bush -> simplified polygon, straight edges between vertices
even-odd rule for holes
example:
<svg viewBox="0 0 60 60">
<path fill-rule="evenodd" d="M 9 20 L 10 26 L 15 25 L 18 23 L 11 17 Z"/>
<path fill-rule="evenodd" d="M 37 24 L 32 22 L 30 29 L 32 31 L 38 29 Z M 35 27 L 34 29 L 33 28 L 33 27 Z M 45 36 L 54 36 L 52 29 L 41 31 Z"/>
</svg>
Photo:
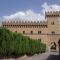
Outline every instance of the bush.
<svg viewBox="0 0 60 60">
<path fill-rule="evenodd" d="M 6 56 L 11 55 L 24 55 L 24 54 L 28 55 L 32 55 L 42 53 L 46 51 L 46 45 L 37 40 L 32 39 L 28 37 L 22 35 L 22 34 L 14 32 L 16 33 L 14 33 L 5 28 L 1 27 L 0 28 L 0 55 L 8 55 Z"/>
</svg>

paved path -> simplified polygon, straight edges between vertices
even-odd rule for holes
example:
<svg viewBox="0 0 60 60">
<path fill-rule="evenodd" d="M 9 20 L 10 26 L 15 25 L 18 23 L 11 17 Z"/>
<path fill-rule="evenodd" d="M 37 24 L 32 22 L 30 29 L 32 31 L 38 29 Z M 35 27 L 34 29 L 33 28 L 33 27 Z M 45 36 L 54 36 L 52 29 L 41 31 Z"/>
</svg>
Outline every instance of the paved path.
<svg viewBox="0 0 60 60">
<path fill-rule="evenodd" d="M 45 53 L 37 55 L 27 58 L 21 59 L 17 59 L 19 60 L 60 60 L 60 59 L 58 59 L 58 53 L 54 52 L 49 52 Z"/>
<path fill-rule="evenodd" d="M 1 60 L 60 60 L 57 52 L 47 52 L 42 54 L 31 56 L 32 57 L 27 57 L 25 54 L 25 56 L 20 58 L 14 59 L 10 58 L 12 59 L 0 59 Z"/>
</svg>

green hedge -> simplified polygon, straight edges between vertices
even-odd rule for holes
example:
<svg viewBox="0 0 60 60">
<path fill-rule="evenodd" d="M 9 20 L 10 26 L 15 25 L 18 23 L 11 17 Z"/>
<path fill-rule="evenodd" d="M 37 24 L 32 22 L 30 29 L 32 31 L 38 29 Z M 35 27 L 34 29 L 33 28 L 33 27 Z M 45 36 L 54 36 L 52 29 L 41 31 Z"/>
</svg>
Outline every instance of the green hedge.
<svg viewBox="0 0 60 60">
<path fill-rule="evenodd" d="M 15 32 L 15 33 L 12 32 L 5 28 L 1 27 L 0 28 L 0 55 L 22 55 L 26 54 L 29 55 L 33 55 L 37 53 L 38 55 L 38 53 L 42 53 L 46 51 L 46 45 L 37 40 L 34 40 L 28 37 L 24 36 L 21 34 Z"/>
</svg>

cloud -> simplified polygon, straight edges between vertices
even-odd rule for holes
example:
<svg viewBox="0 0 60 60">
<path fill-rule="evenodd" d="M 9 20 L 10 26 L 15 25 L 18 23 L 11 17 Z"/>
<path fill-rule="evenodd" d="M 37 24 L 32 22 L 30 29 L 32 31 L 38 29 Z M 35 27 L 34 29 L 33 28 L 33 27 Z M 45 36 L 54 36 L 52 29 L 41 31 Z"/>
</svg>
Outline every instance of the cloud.
<svg viewBox="0 0 60 60">
<path fill-rule="evenodd" d="M 45 12 L 46 11 L 60 11 L 60 5 L 55 4 L 49 5 L 45 2 L 42 6 L 43 9 L 41 10 Z"/>
<path fill-rule="evenodd" d="M 12 14 L 8 16 L 3 16 L 2 19 L 3 21 L 7 20 L 11 21 L 9 20 L 18 21 L 44 21 L 45 19 L 45 14 L 44 16 L 45 11 L 60 11 L 60 5 L 55 4 L 49 5 L 45 2 L 45 3 L 41 5 L 42 9 L 40 13 L 36 13 L 30 9 L 26 11 L 20 11 L 16 13 Z"/>
<path fill-rule="evenodd" d="M 44 20 L 44 16 L 43 15 L 39 13 L 35 13 L 35 12 L 31 10 L 28 10 L 24 12 L 22 11 L 18 12 L 14 14 L 12 14 L 9 16 L 4 16 L 2 17 L 4 21 L 5 20 L 16 20 L 27 21 L 25 20 L 30 21 L 35 21 Z"/>
</svg>

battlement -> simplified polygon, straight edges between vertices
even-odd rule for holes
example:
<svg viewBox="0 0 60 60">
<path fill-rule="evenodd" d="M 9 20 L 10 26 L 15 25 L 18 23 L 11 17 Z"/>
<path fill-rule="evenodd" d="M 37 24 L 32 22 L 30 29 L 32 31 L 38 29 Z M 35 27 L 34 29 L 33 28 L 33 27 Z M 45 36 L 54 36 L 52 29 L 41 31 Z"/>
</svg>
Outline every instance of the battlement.
<svg viewBox="0 0 60 60">
<path fill-rule="evenodd" d="M 31 21 L 32 22 L 28 21 L 3 21 L 2 24 L 4 26 L 27 26 L 25 25 L 30 26 L 47 26 L 47 21 L 39 21 L 41 22 L 37 21 L 38 22 L 34 21 L 35 22 Z"/>
<path fill-rule="evenodd" d="M 60 17 L 60 11 L 47 11 L 49 12 L 45 12 L 45 16 L 47 17 L 51 17 L 55 16 L 56 17 Z"/>
</svg>

